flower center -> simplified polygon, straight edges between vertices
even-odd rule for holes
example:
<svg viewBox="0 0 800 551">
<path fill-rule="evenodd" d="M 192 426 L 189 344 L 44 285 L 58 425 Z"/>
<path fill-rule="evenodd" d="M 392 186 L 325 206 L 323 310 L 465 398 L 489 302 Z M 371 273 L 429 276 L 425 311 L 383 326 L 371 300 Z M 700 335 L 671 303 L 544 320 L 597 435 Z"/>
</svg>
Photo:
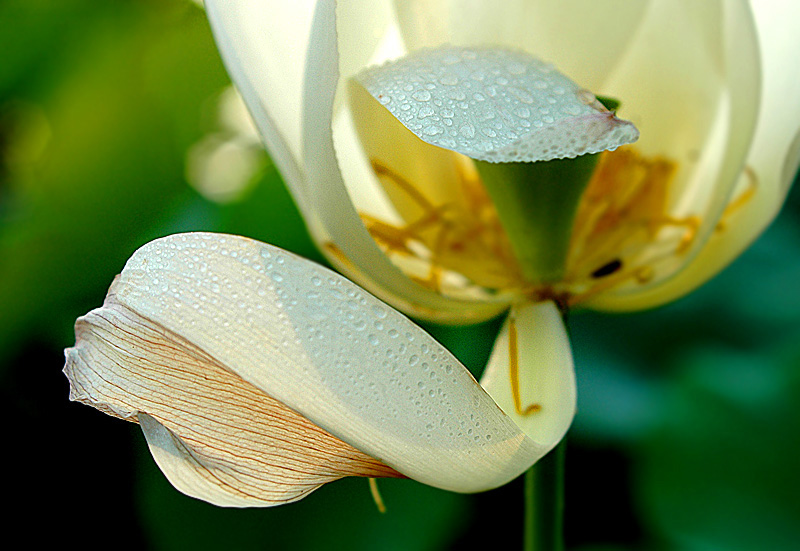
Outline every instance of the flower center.
<svg viewBox="0 0 800 551">
<path fill-rule="evenodd" d="M 417 186 L 378 161 L 371 160 L 372 168 L 389 196 L 397 203 L 404 202 L 405 225 L 395 225 L 366 213 L 360 213 L 368 231 L 388 255 L 413 279 L 426 286 L 444 294 L 461 295 L 469 289 L 490 292 L 516 289 L 521 286 L 523 279 L 509 242 L 493 205 L 482 185 L 480 178 L 471 161 L 465 158 L 457 166 L 458 200 L 436 202 Z"/>
<path fill-rule="evenodd" d="M 665 158 L 645 158 L 632 147 L 622 147 L 615 151 L 603 153 L 590 182 L 580 201 L 571 236 L 564 276 L 562 281 L 544 284 L 526 281 L 492 203 L 483 187 L 480 177 L 468 159 L 459 165 L 460 200 L 434 202 L 420 188 L 374 159 L 372 167 L 390 197 L 401 195 L 416 206 L 416 214 L 407 217 L 405 225 L 395 225 L 363 212 L 362 217 L 369 232 L 388 255 L 416 281 L 445 295 L 474 296 L 478 293 L 507 293 L 535 299 L 555 299 L 565 306 L 571 306 L 624 283 L 648 283 L 658 262 L 686 253 L 697 236 L 701 221 L 698 216 L 676 217 L 669 213 L 670 189 L 677 164 Z M 743 198 L 738 198 L 728 209 L 733 209 Z"/>
</svg>

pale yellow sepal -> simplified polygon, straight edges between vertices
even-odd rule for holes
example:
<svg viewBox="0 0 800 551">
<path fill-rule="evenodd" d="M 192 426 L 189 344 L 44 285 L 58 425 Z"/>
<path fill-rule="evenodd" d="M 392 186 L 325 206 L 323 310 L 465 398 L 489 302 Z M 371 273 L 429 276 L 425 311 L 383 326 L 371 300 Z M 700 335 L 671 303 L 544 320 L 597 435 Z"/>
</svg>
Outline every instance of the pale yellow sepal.
<svg viewBox="0 0 800 551">
<path fill-rule="evenodd" d="M 552 301 L 536 303 L 526 303 L 514 306 L 496 341 L 485 372 L 480 383 L 496 402 L 531 439 L 549 450 L 563 438 L 573 419 L 576 407 L 576 383 L 570 343 L 561 313 Z M 513 381 L 513 376 L 510 340 L 512 331 L 516 331 L 517 371 L 517 380 Z"/>
</svg>

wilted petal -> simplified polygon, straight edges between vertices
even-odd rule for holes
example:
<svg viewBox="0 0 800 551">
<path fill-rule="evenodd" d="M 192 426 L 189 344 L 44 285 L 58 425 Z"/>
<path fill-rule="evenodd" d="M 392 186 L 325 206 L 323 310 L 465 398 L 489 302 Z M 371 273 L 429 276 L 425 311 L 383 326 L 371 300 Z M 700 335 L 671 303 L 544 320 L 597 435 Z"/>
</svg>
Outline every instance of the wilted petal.
<svg viewBox="0 0 800 551">
<path fill-rule="evenodd" d="M 118 308 L 150 331 L 137 338 L 147 351 L 115 350 L 120 372 L 129 373 L 131 380 L 114 385 L 115 401 L 110 407 L 102 397 L 88 399 L 123 418 L 145 412 L 182 441 L 165 449 L 163 433 L 155 424 L 150 438 L 161 443 L 156 455 L 171 457 L 185 448 L 220 453 L 230 470 L 240 468 L 236 456 L 246 455 L 245 463 L 261 461 L 249 452 L 226 449 L 227 439 L 218 446 L 205 438 L 227 438 L 183 420 L 189 404 L 173 403 L 171 388 L 184 386 L 187 394 L 200 394 L 204 404 L 224 421 L 232 404 L 217 404 L 212 398 L 230 384 L 223 376 L 242 381 L 242 388 L 230 388 L 228 401 L 243 400 L 242 413 L 262 403 L 279 402 L 323 430 L 363 453 L 355 456 L 343 451 L 348 468 L 355 464 L 379 471 L 385 468 L 369 457 L 407 476 L 441 488 L 465 492 L 484 490 L 504 484 L 525 470 L 552 445 L 526 436 L 450 353 L 408 319 L 333 272 L 271 246 L 240 237 L 211 234 L 182 234 L 158 240 L 143 247 L 131 258 L 111 290 L 110 305 L 100 310 L 103 319 Z M 130 338 L 130 324 L 103 322 L 97 311 L 92 316 L 91 336 L 80 335 L 67 369 L 75 387 L 91 398 L 94 388 L 103 384 L 95 374 L 97 361 L 106 361 L 104 352 L 78 353 L 112 340 L 103 350 L 117 349 L 113 339 Z M 163 359 L 170 369 L 157 377 L 172 381 L 155 392 L 149 391 L 143 407 L 127 396 L 152 381 L 137 381 L 140 364 L 160 370 L 152 355 Z M 190 377 L 186 373 L 187 356 L 219 370 Z M 277 427 L 260 431 L 267 435 L 298 430 L 272 412 Z M 173 470 L 173 479 L 198 481 L 192 465 Z M 323 456 L 333 444 L 311 445 Z M 315 476 L 340 476 L 341 468 Z M 242 484 L 250 492 L 248 470 Z M 153 331 L 171 344 L 166 349 Z M 238 477 L 227 482 L 238 489 Z"/>
<path fill-rule="evenodd" d="M 65 372 L 71 381 L 71 398 L 93 406 L 107 413 L 140 423 L 154 458 L 173 485 L 186 494 L 223 506 L 271 506 L 300 499 L 324 483 L 346 476 L 400 476 L 391 469 L 329 434 L 220 365 L 200 349 L 116 302 L 113 287 L 104 306 L 79 319 L 76 325 L 76 346 L 68 350 Z"/>
</svg>

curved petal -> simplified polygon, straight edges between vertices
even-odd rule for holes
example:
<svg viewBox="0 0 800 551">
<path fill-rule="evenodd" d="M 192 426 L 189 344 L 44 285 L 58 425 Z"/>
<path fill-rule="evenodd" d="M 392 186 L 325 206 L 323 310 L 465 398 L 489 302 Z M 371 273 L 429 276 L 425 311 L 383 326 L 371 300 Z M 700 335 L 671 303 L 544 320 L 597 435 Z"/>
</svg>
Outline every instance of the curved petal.
<svg viewBox="0 0 800 551">
<path fill-rule="evenodd" d="M 491 44 L 523 49 L 553 63 L 584 86 L 595 91 L 602 89 L 603 82 L 626 50 L 651 2 L 618 0 L 599 2 L 591 0 L 503 0 L 502 5 L 490 0 L 395 0 L 402 35 L 409 50 L 437 46 L 447 43 L 458 45 Z"/>
<path fill-rule="evenodd" d="M 551 449 L 564 437 L 574 417 L 576 406 L 576 382 L 570 344 L 560 310 L 550 301 L 518 305 L 513 308 L 496 341 L 485 372 L 480 383 L 496 402 L 532 440 L 544 446 L 547 450 Z M 517 398 L 511 382 L 515 375 L 510 369 L 514 348 L 517 352 Z M 536 405 L 536 411 L 526 414 L 522 413 L 532 405 Z M 510 347 L 510 339 L 516 340 L 516 347 Z"/>
<path fill-rule="evenodd" d="M 656 214 L 655 223 L 664 223 L 652 246 L 646 248 L 638 262 L 648 265 L 653 274 L 644 285 L 633 280 L 602 297 L 623 300 L 648 293 L 685 268 L 710 237 L 733 191 L 755 128 L 759 85 L 757 46 L 751 16 L 744 1 L 716 2 L 659 1 L 653 3 L 630 50 L 607 80 L 603 93 L 622 98 L 624 115 L 636 123 L 643 135 L 636 147 L 646 156 L 663 158 L 676 168 L 668 183 L 662 211 Z"/>
<path fill-rule="evenodd" d="M 298 414 L 326 432 L 406 476 L 437 487 L 464 492 L 480 491 L 502 485 L 524 471 L 546 451 L 546 446 L 527 437 L 476 382 L 456 358 L 412 322 L 337 274 L 279 249 L 241 237 L 212 234 L 183 234 L 160 239 L 140 248 L 129 261 L 112 289 L 115 302 L 194 349 L 197 353 Z"/>
<path fill-rule="evenodd" d="M 611 310 L 629 310 L 653 307 L 683 296 L 719 272 L 746 248 L 764 229 L 779 211 L 800 164 L 800 103 L 796 98 L 800 97 L 800 73 L 792 70 L 795 52 L 800 51 L 800 6 L 790 1 L 752 3 L 757 30 L 762 70 L 762 90 L 754 139 L 746 160 L 746 170 L 740 175 L 737 196 L 748 197 L 748 190 L 755 191 L 749 198 L 723 216 L 720 226 L 691 264 L 673 278 L 646 293 L 637 295 L 605 296 L 591 306 Z M 729 46 L 735 46 L 748 31 L 732 26 L 727 34 Z M 732 48 L 729 63 L 740 64 L 742 53 Z"/>
<path fill-rule="evenodd" d="M 204 4 L 220 53 L 234 83 L 243 97 L 265 143 L 273 159 L 293 193 L 302 211 L 306 206 L 301 152 L 302 148 L 301 128 L 303 79 L 307 55 L 307 47 L 311 34 L 315 0 L 300 0 L 289 2 L 271 2 L 236 0 L 205 0 Z"/>
<path fill-rule="evenodd" d="M 413 53 L 397 61 L 368 69 L 357 76 L 358 82 L 406 127 L 424 142 L 460 153 L 474 159 L 500 163 L 545 161 L 604 151 L 637 140 L 638 132 L 631 123 L 618 119 L 593 96 L 552 66 L 520 50 L 491 47 L 463 47 L 443 46 Z"/>
<path fill-rule="evenodd" d="M 211 0 L 205 3 L 213 31 L 227 68 L 250 110 L 272 155 L 304 217 L 309 230 L 328 258 L 335 266 L 387 301 L 419 317 L 455 323 L 466 323 L 492 317 L 507 307 L 505 299 L 488 302 L 448 299 L 412 281 L 390 262 L 365 229 L 352 203 L 342 180 L 332 142 L 332 121 L 334 101 L 339 79 L 336 3 L 332 0 L 320 0 L 300 2 L 260 2 L 240 0 L 221 1 Z"/>
</svg>

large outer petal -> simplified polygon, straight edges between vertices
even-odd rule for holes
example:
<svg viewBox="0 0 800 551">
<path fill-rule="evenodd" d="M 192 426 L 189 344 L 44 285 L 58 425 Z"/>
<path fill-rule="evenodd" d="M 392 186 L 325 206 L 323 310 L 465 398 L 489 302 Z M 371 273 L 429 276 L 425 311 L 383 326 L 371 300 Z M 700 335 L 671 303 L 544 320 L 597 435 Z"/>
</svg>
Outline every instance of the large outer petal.
<svg viewBox="0 0 800 551">
<path fill-rule="evenodd" d="M 334 265 L 382 298 L 419 317 L 463 323 L 492 317 L 507 307 L 504 301 L 488 303 L 448 299 L 410 280 L 386 257 L 364 227 L 343 183 L 332 141 L 332 130 L 334 101 L 339 82 L 339 65 L 336 8 L 334 0 L 294 2 L 242 0 L 207 0 L 206 6 L 215 36 L 232 79 L 242 94 L 314 238 Z M 341 42 L 343 49 L 365 62 L 376 39 L 372 38 Z M 376 14 L 391 15 L 380 2 L 376 11 L 361 10 L 368 28 L 380 31 L 386 24 L 376 19 Z M 355 70 L 355 59 L 343 65 L 345 71 Z"/>
<path fill-rule="evenodd" d="M 752 2 L 760 50 L 762 77 L 762 89 L 755 135 L 745 164 L 756 177 L 755 195 L 739 209 L 723 220 L 723 230 L 715 233 L 693 261 L 675 277 L 647 293 L 635 296 L 603 297 L 592 306 L 612 310 L 632 310 L 656 306 L 673 300 L 689 292 L 709 279 L 735 259 L 771 222 L 780 209 L 800 164 L 800 73 L 795 67 L 800 47 L 800 4 L 792 0 Z M 751 175 L 744 173 L 739 176 L 739 194 L 749 188 Z M 740 37 L 732 33 L 731 40 L 736 40 Z M 732 61 L 737 62 L 734 53 Z"/>
<path fill-rule="evenodd" d="M 116 302 L 193 345 L 218 364 L 338 438 L 405 475 L 436 487 L 465 492 L 484 490 L 504 484 L 525 470 L 549 448 L 552 442 L 537 442 L 525 434 L 495 403 L 454 356 L 406 318 L 336 273 L 274 247 L 241 237 L 210 234 L 181 234 L 154 241 L 134 253 L 114 286 Z"/>
<path fill-rule="evenodd" d="M 306 208 L 305 185 L 302 167 L 302 99 L 301 95 L 315 4 L 316 0 L 277 1 L 273 2 L 206 0 L 204 5 L 223 60 L 245 102 L 274 161 L 291 188 L 301 209 Z"/>
</svg>

